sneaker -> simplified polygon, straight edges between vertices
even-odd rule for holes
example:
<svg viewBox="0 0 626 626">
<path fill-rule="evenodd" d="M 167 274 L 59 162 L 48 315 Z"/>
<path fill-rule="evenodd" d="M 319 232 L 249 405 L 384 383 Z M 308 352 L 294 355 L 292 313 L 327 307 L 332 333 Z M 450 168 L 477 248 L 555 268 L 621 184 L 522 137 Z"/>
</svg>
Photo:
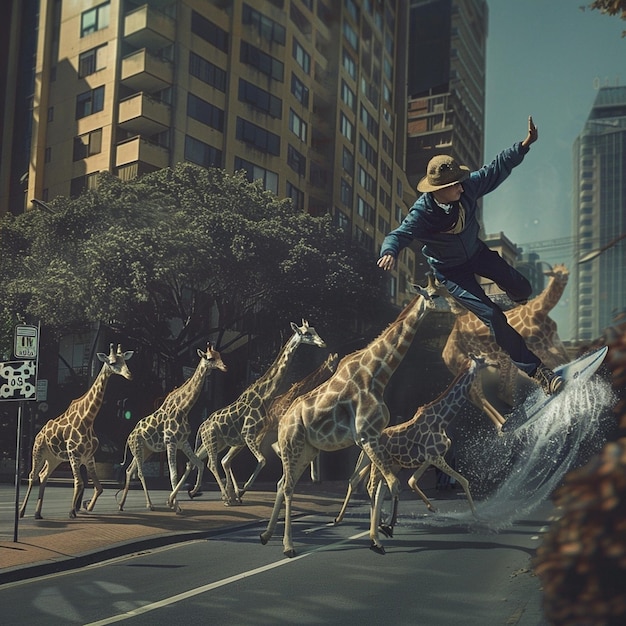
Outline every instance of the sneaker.
<svg viewBox="0 0 626 626">
<path fill-rule="evenodd" d="M 544 365 L 540 364 L 535 372 L 532 376 L 533 380 L 540 386 L 546 395 L 553 395 L 558 393 L 564 387 L 564 379 L 560 376 Z"/>
</svg>

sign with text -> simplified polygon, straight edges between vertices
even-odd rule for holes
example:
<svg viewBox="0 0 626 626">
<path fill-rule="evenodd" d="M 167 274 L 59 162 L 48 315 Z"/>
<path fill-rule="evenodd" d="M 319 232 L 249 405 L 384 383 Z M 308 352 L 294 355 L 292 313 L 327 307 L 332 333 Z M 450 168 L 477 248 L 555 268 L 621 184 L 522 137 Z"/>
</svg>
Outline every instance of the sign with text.
<svg viewBox="0 0 626 626">
<path fill-rule="evenodd" d="M 13 400 L 36 400 L 36 362 L 32 360 L 27 361 L 16 361 L 0 362 L 0 401 Z"/>
<path fill-rule="evenodd" d="M 15 329 L 14 356 L 19 359 L 36 359 L 38 355 L 38 329 L 36 326 L 24 325 L 18 325 Z"/>
</svg>

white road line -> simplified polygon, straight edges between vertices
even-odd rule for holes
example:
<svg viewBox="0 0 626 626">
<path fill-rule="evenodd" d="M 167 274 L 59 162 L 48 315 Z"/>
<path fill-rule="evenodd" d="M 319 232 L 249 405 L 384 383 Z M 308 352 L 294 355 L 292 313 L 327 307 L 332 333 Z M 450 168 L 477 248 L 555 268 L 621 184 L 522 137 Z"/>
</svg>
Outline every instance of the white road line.
<svg viewBox="0 0 626 626">
<path fill-rule="evenodd" d="M 276 562 L 217 581 L 207 584 L 144 606 L 85 625 L 86 626 L 102 626 L 126 620 L 170 605 L 233 583 L 246 578 L 292 563 L 309 556 L 319 551 L 324 551 L 361 538 L 369 534 L 368 530 L 329 545 L 319 547 L 291 558 L 286 558 Z"/>
</svg>

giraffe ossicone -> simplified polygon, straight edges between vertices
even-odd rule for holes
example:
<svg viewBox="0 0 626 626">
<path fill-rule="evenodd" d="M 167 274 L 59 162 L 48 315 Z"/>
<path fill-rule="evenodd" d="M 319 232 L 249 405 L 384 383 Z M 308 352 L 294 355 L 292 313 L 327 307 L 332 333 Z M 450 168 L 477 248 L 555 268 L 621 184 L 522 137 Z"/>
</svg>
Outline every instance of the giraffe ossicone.
<svg viewBox="0 0 626 626">
<path fill-rule="evenodd" d="M 88 391 L 81 397 L 72 401 L 66 411 L 59 416 L 46 422 L 35 438 L 32 453 L 32 461 L 27 490 L 19 512 L 20 517 L 24 516 L 27 504 L 35 479 L 39 476 L 40 486 L 34 515 L 35 519 L 42 519 L 41 513 L 46 484 L 53 471 L 63 462 L 69 462 L 73 474 L 74 484 L 72 504 L 69 514 L 69 518 L 75 518 L 79 509 L 85 486 L 79 467 L 84 466 L 94 486 L 94 492 L 90 501 L 86 506 L 86 511 L 92 511 L 99 496 L 103 490 L 96 472 L 95 453 L 99 444 L 93 428 L 94 421 L 101 407 L 108 380 L 111 375 L 119 375 L 128 380 L 132 380 L 132 375 L 126 363 L 133 356 L 133 351 L 122 352 L 120 344 L 115 351 L 111 342 L 109 354 L 98 352 L 97 357 L 103 364 L 101 370 Z"/>
</svg>

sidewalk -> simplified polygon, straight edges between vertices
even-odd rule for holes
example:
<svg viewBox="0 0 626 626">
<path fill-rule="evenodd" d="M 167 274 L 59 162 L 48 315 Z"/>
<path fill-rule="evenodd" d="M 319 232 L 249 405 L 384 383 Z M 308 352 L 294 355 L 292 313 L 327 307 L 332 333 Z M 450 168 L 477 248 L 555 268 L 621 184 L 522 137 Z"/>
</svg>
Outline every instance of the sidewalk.
<svg viewBox="0 0 626 626">
<path fill-rule="evenodd" d="M 179 493 L 179 503 L 183 511 L 177 515 L 165 505 L 169 490 L 148 488 L 156 511 L 145 509 L 145 498 L 140 486 L 135 484 L 129 493 L 124 511 L 119 512 L 115 499 L 119 486 L 103 481 L 104 491 L 97 502 L 93 512 L 82 511 L 76 519 L 63 518 L 58 514 L 46 516 L 46 501 L 43 510 L 44 519 L 35 521 L 33 514 L 37 491 L 35 486 L 25 517 L 18 522 L 18 542 L 13 541 L 13 533 L 0 535 L 0 584 L 11 582 L 83 566 L 137 551 L 188 540 L 206 538 L 234 528 L 254 524 L 269 518 L 275 498 L 275 484 L 259 483 L 255 489 L 245 494 L 242 505 L 225 507 L 219 498 L 219 493 L 209 486 L 198 499 L 190 500 L 184 492 Z M 326 482 L 315 484 L 303 481 L 297 485 L 294 501 L 294 514 L 327 514 L 330 521 L 338 513 L 347 487 L 347 481 Z M 53 489 L 62 488 L 68 492 L 68 504 L 71 499 L 71 483 L 59 487 L 47 486 L 46 495 Z"/>
</svg>

